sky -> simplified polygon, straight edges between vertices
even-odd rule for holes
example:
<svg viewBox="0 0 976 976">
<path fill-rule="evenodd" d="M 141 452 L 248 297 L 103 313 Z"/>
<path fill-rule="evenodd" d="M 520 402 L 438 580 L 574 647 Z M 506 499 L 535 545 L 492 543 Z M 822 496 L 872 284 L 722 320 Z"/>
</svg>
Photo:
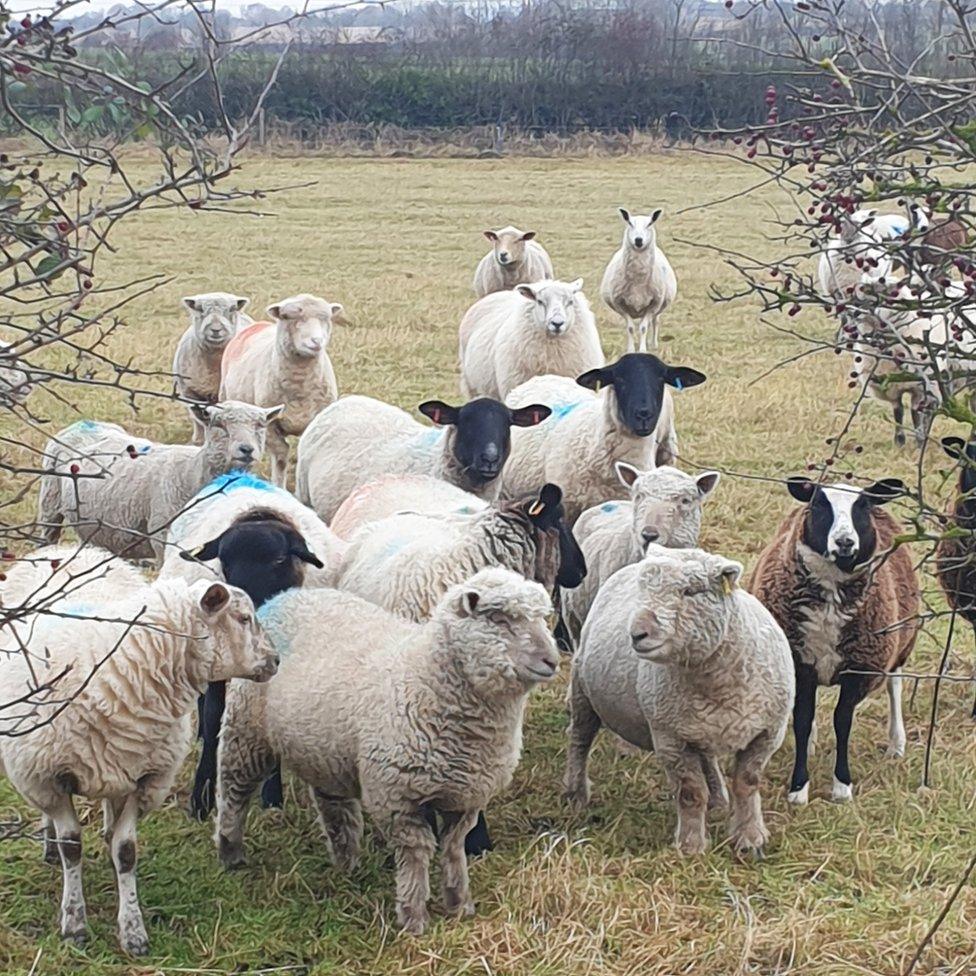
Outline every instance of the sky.
<svg viewBox="0 0 976 976">
<path fill-rule="evenodd" d="M 54 5 L 53 0 L 8 0 L 7 7 L 19 13 L 49 13 Z M 72 15 L 78 15 L 92 11 L 105 11 L 116 5 L 120 0 L 86 0 L 72 7 Z M 256 0 L 217 0 L 216 5 L 218 9 L 238 11 Z M 303 0 L 257 0 L 274 9 L 287 6 L 297 9 L 301 7 Z M 335 5 L 327 0 L 309 0 L 308 10 L 323 10 Z M 134 5 L 133 0 L 121 0 L 126 7 Z"/>
</svg>

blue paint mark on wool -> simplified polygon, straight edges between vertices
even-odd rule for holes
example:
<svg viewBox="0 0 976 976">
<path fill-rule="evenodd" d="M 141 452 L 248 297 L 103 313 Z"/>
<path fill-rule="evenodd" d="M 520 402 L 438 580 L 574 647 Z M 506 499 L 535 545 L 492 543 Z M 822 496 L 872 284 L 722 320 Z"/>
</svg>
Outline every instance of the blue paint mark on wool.
<svg viewBox="0 0 976 976">
<path fill-rule="evenodd" d="M 908 232 L 910 225 L 907 219 L 904 220 L 892 221 L 891 228 L 895 235 L 899 236 L 903 236 Z"/>
<path fill-rule="evenodd" d="M 554 406 L 548 420 L 557 423 L 563 419 L 579 407 L 585 401 L 581 399 L 576 401 L 561 404 Z"/>
<path fill-rule="evenodd" d="M 90 617 L 97 614 L 97 609 L 94 605 L 83 603 L 74 603 L 58 608 L 63 615 L 71 617 L 84 618 Z"/>
<path fill-rule="evenodd" d="M 383 558 L 386 559 L 393 557 L 406 547 L 407 541 L 401 538 L 394 538 L 388 542 L 383 551 Z"/>
<path fill-rule="evenodd" d="M 274 494 L 280 494 L 285 493 L 282 489 L 256 476 L 244 471 L 236 470 L 219 475 L 198 493 L 197 497 L 209 496 L 215 493 L 229 493 L 238 489 L 249 488 Z"/>
<path fill-rule="evenodd" d="M 278 655 L 283 658 L 291 651 L 291 646 L 286 629 L 286 625 L 290 600 L 289 596 L 295 590 L 286 590 L 274 596 L 257 609 L 257 618 L 271 641 Z"/>
<path fill-rule="evenodd" d="M 619 503 L 612 502 L 608 502 L 601 505 L 600 508 L 602 512 L 609 513 L 616 511 L 619 507 Z"/>
<path fill-rule="evenodd" d="M 432 427 L 426 429 L 416 437 L 416 446 L 426 449 L 432 448 L 441 438 L 444 434 L 444 428 Z"/>
</svg>

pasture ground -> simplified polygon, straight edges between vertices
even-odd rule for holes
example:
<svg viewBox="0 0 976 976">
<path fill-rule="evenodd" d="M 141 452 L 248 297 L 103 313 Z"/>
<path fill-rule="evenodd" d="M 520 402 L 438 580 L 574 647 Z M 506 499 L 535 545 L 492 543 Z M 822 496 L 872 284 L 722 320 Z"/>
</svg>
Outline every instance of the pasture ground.
<svg viewBox="0 0 976 976">
<path fill-rule="evenodd" d="M 773 839 L 763 862 L 737 863 L 724 843 L 724 823 L 712 822 L 713 850 L 705 857 L 683 861 L 671 847 L 675 812 L 654 756 L 625 756 L 601 739 L 593 763 L 595 803 L 586 815 L 574 816 L 560 799 L 567 661 L 560 680 L 531 701 L 524 755 L 513 785 L 489 812 L 498 850 L 471 867 L 478 917 L 460 923 L 438 920 L 423 939 L 398 936 L 392 914 L 393 879 L 383 852 L 369 846 L 364 865 L 349 879 L 333 871 L 300 787 L 289 783 L 284 812 L 251 812 L 246 870 L 227 875 L 217 867 L 209 827 L 184 816 L 189 767 L 173 800 L 140 827 L 140 889 L 154 954 L 146 961 L 125 960 L 116 950 L 114 872 L 98 835 L 98 811 L 86 810 L 85 882 L 92 932 L 84 950 L 62 945 L 55 931 L 61 872 L 44 865 L 37 837 L 23 836 L 0 847 L 0 973 L 157 973 L 572 974 L 848 976 L 901 973 L 965 867 L 976 837 L 976 738 L 970 716 L 972 686 L 943 687 L 931 790 L 919 791 L 932 682 L 923 682 L 906 710 L 909 749 L 903 762 L 883 759 L 887 706 L 881 693 L 859 710 L 851 746 L 857 801 L 844 807 L 830 803 L 832 692 L 820 695 L 821 749 L 812 762 L 812 803 L 797 811 L 785 804 L 791 740 L 774 759 L 762 794 Z M 750 563 L 791 503 L 782 486 L 732 475 L 784 477 L 827 455 L 826 438 L 840 431 L 852 398 L 844 365 L 827 350 L 766 374 L 805 346 L 761 323 L 754 305 L 712 303 L 708 287 L 734 285 L 737 277 L 714 253 L 675 242 L 676 237 L 761 253 L 772 249 L 763 220 L 792 206 L 774 193 L 757 194 L 706 210 L 676 211 L 744 189 L 755 175 L 735 162 L 686 153 L 641 158 L 465 161 L 253 158 L 241 178 L 254 185 L 316 184 L 259 202 L 273 217 L 157 211 L 131 219 L 100 274 L 118 282 L 162 271 L 170 280 L 135 303 L 115 346 L 145 367 L 166 370 L 184 322 L 179 296 L 217 288 L 251 296 L 255 315 L 274 299 L 308 290 L 344 303 L 351 323 L 337 328 L 331 350 L 342 391 L 372 394 L 410 408 L 429 396 L 456 400 L 456 329 L 484 243 L 480 230 L 512 222 L 538 231 L 562 278 L 584 277 L 610 356 L 623 349 L 623 332 L 596 297 L 603 266 L 619 240 L 618 204 L 639 212 L 663 205 L 660 239 L 679 275 L 679 301 L 663 325 L 665 359 L 703 369 L 709 382 L 677 396 L 678 431 L 686 463 L 728 471 L 706 513 L 702 544 Z M 183 408 L 165 400 L 141 400 L 135 415 L 122 396 L 86 391 L 71 405 L 38 399 L 54 429 L 80 416 L 117 420 L 143 435 L 177 442 L 190 434 Z M 976 891 L 970 880 L 915 973 L 976 974 Z M 852 436 L 865 450 L 849 457 L 859 477 L 913 476 L 914 456 L 893 450 L 888 416 L 870 405 L 854 423 Z M 920 639 L 912 666 L 934 671 L 944 631 L 937 622 Z M 4 781 L 0 786 L 0 821 L 35 817 Z M 951 495 L 940 452 L 931 452 L 928 483 L 941 504 Z M 965 628 L 950 659 L 955 674 L 972 673 L 972 638 Z M 805 313 L 789 323 L 829 338 L 832 326 Z M 941 607 L 931 576 L 925 576 L 926 593 Z M 14 514 L 30 518 L 33 495 Z"/>
</svg>

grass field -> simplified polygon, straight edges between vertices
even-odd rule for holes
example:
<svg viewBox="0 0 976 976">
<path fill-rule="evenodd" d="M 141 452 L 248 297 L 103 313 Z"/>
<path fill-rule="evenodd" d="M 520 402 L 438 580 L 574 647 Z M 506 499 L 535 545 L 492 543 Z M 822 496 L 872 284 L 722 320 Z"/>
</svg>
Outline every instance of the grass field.
<svg viewBox="0 0 976 976">
<path fill-rule="evenodd" d="M 0 973 L 93 974 L 291 972 L 323 974 L 640 974 L 644 976 L 771 974 L 900 974 L 961 874 L 976 842 L 976 737 L 969 716 L 973 688 L 959 684 L 943 688 L 930 791 L 919 790 L 932 683 L 923 681 L 907 710 L 908 752 L 903 762 L 883 759 L 887 706 L 880 694 L 859 709 L 851 744 L 857 799 L 847 807 L 830 804 L 831 734 L 812 762 L 812 803 L 799 811 L 786 806 L 790 740 L 772 762 L 763 792 L 772 839 L 764 862 L 737 863 L 724 844 L 724 823 L 712 822 L 713 849 L 706 857 L 682 860 L 672 848 L 673 804 L 655 757 L 622 756 L 610 741 L 599 741 L 593 766 L 595 804 L 586 815 L 573 815 L 560 798 L 567 661 L 559 681 L 532 700 L 525 735 L 525 754 L 512 786 L 489 812 L 498 849 L 471 869 L 478 917 L 461 923 L 438 920 L 423 939 L 398 936 L 392 910 L 392 874 L 374 847 L 353 877 L 340 877 L 330 866 L 302 790 L 289 784 L 284 812 L 252 812 L 247 870 L 226 875 L 218 867 L 207 827 L 184 816 L 188 770 L 178 795 L 140 828 L 140 889 L 154 955 L 138 965 L 119 955 L 114 931 L 115 875 L 88 811 L 84 868 L 92 936 L 86 949 L 63 946 L 55 932 L 61 873 L 43 864 L 38 839 L 25 837 L 0 846 Z M 733 163 L 683 153 L 646 158 L 466 161 L 254 159 L 242 176 L 256 186 L 316 181 L 314 186 L 265 200 L 274 217 L 172 212 L 143 214 L 130 221 L 102 275 L 118 281 L 164 271 L 172 280 L 134 304 L 115 346 L 148 368 L 166 369 L 184 325 L 179 296 L 217 288 L 251 296 L 255 315 L 274 299 L 307 290 L 344 303 L 351 324 L 336 329 L 331 351 L 342 392 L 370 393 L 410 409 L 427 397 L 456 398 L 456 329 L 484 243 L 480 230 L 512 222 L 538 231 L 562 278 L 584 277 L 610 356 L 623 349 L 623 331 L 597 300 L 599 276 L 619 237 L 618 203 L 638 212 L 663 205 L 659 237 L 677 271 L 680 300 L 664 322 L 664 359 L 704 370 L 709 382 L 677 396 L 677 423 L 685 462 L 727 472 L 706 513 L 702 544 L 750 563 L 791 503 L 783 487 L 739 475 L 782 477 L 824 457 L 850 406 L 845 367 L 828 351 L 762 375 L 803 347 L 761 323 L 754 305 L 712 303 L 709 286 L 734 284 L 736 275 L 710 252 L 674 242 L 676 237 L 761 253 L 771 248 L 763 221 L 789 202 L 770 194 L 677 215 L 678 210 L 746 187 L 752 174 Z M 44 399 L 53 428 L 80 416 L 112 419 L 159 440 L 185 440 L 190 428 L 182 407 L 164 400 L 143 400 L 135 416 L 123 398 L 101 394 L 69 408 Z M 915 972 L 976 974 L 976 889 L 970 881 Z M 913 476 L 913 455 L 894 451 L 887 415 L 869 406 L 852 427 L 859 476 Z M 937 625 L 920 640 L 913 663 L 918 670 L 934 670 L 944 634 Z M 34 815 L 0 782 L 0 821 Z M 957 674 L 972 671 L 972 637 L 964 631 L 951 660 Z M 932 453 L 930 484 L 947 500 L 951 492 Z M 829 731 L 833 693 L 821 694 L 820 728 Z M 828 322 L 798 322 L 828 337 Z M 30 518 L 32 498 L 16 514 Z"/>
</svg>

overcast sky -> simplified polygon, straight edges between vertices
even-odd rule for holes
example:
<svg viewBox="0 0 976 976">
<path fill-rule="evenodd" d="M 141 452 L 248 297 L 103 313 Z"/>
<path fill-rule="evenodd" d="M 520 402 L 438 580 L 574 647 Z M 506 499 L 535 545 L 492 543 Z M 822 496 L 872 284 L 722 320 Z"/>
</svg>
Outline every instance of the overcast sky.
<svg viewBox="0 0 976 976">
<path fill-rule="evenodd" d="M 49 13 L 54 5 L 51 1 L 45 3 L 41 0 L 8 0 L 8 7 L 18 12 L 26 12 Z M 86 0 L 72 7 L 72 14 L 78 15 L 88 11 L 104 11 L 116 5 L 120 0 Z M 237 11 L 255 1 L 253 0 L 217 0 L 216 5 L 218 9 Z M 274 9 L 287 6 L 297 9 L 301 7 L 303 0 L 257 0 Z M 308 10 L 320 10 L 327 9 L 335 4 L 329 0 L 310 0 Z M 135 5 L 129 0 L 121 0 L 126 6 Z"/>
</svg>

